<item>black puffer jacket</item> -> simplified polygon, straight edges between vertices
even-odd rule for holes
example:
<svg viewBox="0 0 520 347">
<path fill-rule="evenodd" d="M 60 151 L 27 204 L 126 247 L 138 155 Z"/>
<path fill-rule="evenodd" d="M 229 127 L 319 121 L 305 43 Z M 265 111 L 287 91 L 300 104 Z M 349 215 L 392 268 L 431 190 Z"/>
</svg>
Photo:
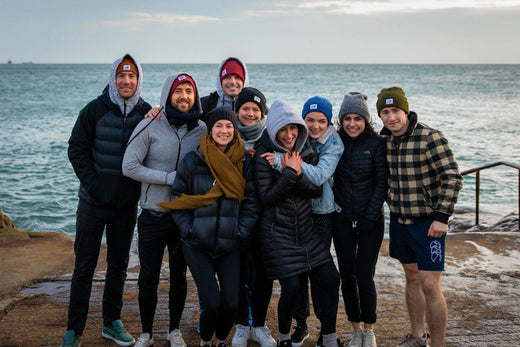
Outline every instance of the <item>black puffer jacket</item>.
<svg viewBox="0 0 520 347">
<path fill-rule="evenodd" d="M 221 197 L 213 204 L 189 210 L 172 210 L 172 216 L 180 229 L 182 241 L 186 246 L 206 253 L 216 258 L 238 249 L 240 242 L 247 242 L 257 223 L 259 212 L 258 202 L 256 197 L 252 171 L 253 167 L 250 155 L 245 153 L 244 158 L 244 176 L 246 180 L 245 197 L 241 204 L 237 200 Z M 187 154 L 180 163 L 173 186 L 173 196 L 179 196 L 183 193 L 189 195 L 203 195 L 213 187 L 215 180 L 199 149 Z"/>
<path fill-rule="evenodd" d="M 100 96 L 85 106 L 80 112 L 71 134 L 69 141 L 68 156 L 76 174 L 80 181 L 79 198 L 93 205 L 113 208 L 126 207 L 137 203 L 140 193 L 140 183 L 123 175 L 121 166 L 126 145 L 134 129 L 151 107 L 148 103 L 139 98 L 135 106 L 128 114 L 124 115 L 119 106 L 113 103 L 110 99 L 107 86 Z"/>
<path fill-rule="evenodd" d="M 270 164 L 263 158 L 258 157 L 263 153 L 275 151 L 275 147 L 265 131 L 256 153 L 255 174 L 255 182 L 258 196 L 263 207 L 259 229 L 259 240 L 267 273 L 270 278 L 277 279 L 290 277 L 310 270 L 331 260 L 331 255 L 326 243 L 313 229 L 311 199 L 321 196 L 322 188 L 314 185 L 307 180 L 303 174 L 298 175 L 293 169 L 286 167 L 280 172 L 272 168 Z M 318 159 L 317 153 L 307 143 L 301 151 L 302 160 L 311 164 L 316 164 Z"/>
<path fill-rule="evenodd" d="M 386 158 L 386 139 L 376 134 L 368 134 L 364 132 L 355 138 L 349 137 L 341 128 L 339 133 L 344 145 L 344 151 L 337 166 L 334 176 L 334 184 L 333 189 L 335 201 L 341 208 L 341 215 L 349 221 L 359 221 L 362 217 L 376 222 L 381 215 L 383 205 L 387 194 L 387 182 L 388 174 Z"/>
</svg>

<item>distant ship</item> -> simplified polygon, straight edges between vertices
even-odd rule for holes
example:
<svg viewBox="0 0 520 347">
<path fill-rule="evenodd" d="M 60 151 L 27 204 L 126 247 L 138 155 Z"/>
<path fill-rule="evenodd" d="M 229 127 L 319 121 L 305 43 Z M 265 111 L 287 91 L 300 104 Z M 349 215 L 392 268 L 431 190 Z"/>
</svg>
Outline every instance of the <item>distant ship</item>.
<svg viewBox="0 0 520 347">
<path fill-rule="evenodd" d="M 12 60 L 10 59 L 8 59 L 7 63 L 10 64 L 12 64 Z"/>
</svg>

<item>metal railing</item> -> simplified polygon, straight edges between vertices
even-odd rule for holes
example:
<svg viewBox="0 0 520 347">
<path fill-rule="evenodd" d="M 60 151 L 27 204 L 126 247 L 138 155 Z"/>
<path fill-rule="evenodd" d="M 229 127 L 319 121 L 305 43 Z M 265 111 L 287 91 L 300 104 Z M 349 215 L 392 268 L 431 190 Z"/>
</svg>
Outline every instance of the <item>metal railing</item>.
<svg viewBox="0 0 520 347">
<path fill-rule="evenodd" d="M 480 171 L 501 165 L 507 166 L 516 169 L 518 172 L 518 212 L 520 216 L 520 166 L 510 163 L 499 161 L 486 165 L 461 172 L 462 176 L 473 173 L 476 173 L 475 188 L 476 197 L 475 214 L 475 225 L 479 225 L 479 208 L 480 186 Z M 520 231 L 520 217 L 518 227 Z"/>
</svg>

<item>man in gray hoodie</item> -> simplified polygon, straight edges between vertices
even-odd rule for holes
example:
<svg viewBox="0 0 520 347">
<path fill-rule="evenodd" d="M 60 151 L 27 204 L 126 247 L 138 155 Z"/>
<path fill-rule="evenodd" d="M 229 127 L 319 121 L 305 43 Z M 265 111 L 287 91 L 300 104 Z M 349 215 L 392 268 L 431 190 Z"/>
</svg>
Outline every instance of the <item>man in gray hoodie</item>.
<svg viewBox="0 0 520 347">
<path fill-rule="evenodd" d="M 153 342 L 153 323 L 157 300 L 157 292 L 164 249 L 168 248 L 170 267 L 170 284 L 169 299 L 170 321 L 168 339 L 171 346 L 185 346 L 179 327 L 186 296 L 186 264 L 180 245 L 180 231 L 171 217 L 170 211 L 156 205 L 161 202 L 173 200 L 171 188 L 175 178 L 177 167 L 184 155 L 196 149 L 201 136 L 206 132 L 206 125 L 199 120 L 202 110 L 196 84 L 192 77 L 185 73 L 168 76 L 163 87 L 160 104 L 163 109 L 161 118 L 148 118 L 139 123 L 131 137 L 123 161 L 123 174 L 141 182 L 140 204 L 142 211 L 138 219 L 138 240 L 140 267 L 139 281 L 139 303 L 142 327 L 142 332 L 136 344 L 140 346 L 151 346 Z"/>
<path fill-rule="evenodd" d="M 216 83 L 216 90 L 210 94 L 201 98 L 201 102 L 203 110 L 201 118 L 206 123 L 208 114 L 217 107 L 229 107 L 235 110 L 235 102 L 242 89 L 249 86 L 249 78 L 246 65 L 239 59 L 235 57 L 228 57 L 222 61 L 219 67 Z"/>
</svg>

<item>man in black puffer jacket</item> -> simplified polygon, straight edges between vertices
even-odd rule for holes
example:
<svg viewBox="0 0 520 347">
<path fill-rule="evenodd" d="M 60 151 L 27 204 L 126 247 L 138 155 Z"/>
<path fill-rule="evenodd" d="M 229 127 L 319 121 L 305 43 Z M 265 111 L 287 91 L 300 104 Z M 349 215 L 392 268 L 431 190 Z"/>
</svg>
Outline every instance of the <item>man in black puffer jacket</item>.
<svg viewBox="0 0 520 347">
<path fill-rule="evenodd" d="M 79 199 L 77 214 L 75 246 L 75 266 L 72 278 L 67 332 L 63 340 L 63 346 L 74 345 L 81 342 L 81 336 L 86 323 L 93 276 L 97 263 L 102 238 L 105 227 L 108 252 L 106 278 L 103 299 L 103 336 L 127 347 L 135 342 L 132 336 L 124 330 L 121 320 L 122 299 L 130 248 L 136 221 L 138 199 L 140 192 L 140 183 L 122 175 L 121 165 L 126 145 L 135 127 L 142 119 L 151 106 L 140 97 L 143 73 L 140 66 L 131 55 L 127 54 L 113 62 L 109 83 L 100 96 L 91 102 L 80 111 L 69 140 L 68 157 L 80 182 Z"/>
<path fill-rule="evenodd" d="M 279 280 L 282 289 L 278 306 L 279 346 L 292 346 L 290 332 L 293 308 L 302 283 L 301 276 L 310 276 L 312 298 L 318 307 L 326 307 L 327 311 L 320 314 L 323 332 L 324 346 L 335 346 L 337 342 L 336 337 L 336 316 L 338 300 L 339 276 L 331 257 L 329 246 L 314 229 L 312 218 L 312 204 L 311 199 L 319 197 L 322 193 L 322 187 L 312 184 L 301 172 L 301 164 L 303 160 L 314 165 L 318 159 L 317 154 L 306 141 L 308 132 L 305 122 L 292 106 L 282 101 L 275 101 L 270 108 L 267 119 L 266 128 L 256 153 L 255 180 L 258 195 L 263 207 L 259 231 L 259 239 L 267 274 L 270 278 Z M 284 153 L 281 172 L 273 168 L 270 163 L 275 151 Z"/>
</svg>

